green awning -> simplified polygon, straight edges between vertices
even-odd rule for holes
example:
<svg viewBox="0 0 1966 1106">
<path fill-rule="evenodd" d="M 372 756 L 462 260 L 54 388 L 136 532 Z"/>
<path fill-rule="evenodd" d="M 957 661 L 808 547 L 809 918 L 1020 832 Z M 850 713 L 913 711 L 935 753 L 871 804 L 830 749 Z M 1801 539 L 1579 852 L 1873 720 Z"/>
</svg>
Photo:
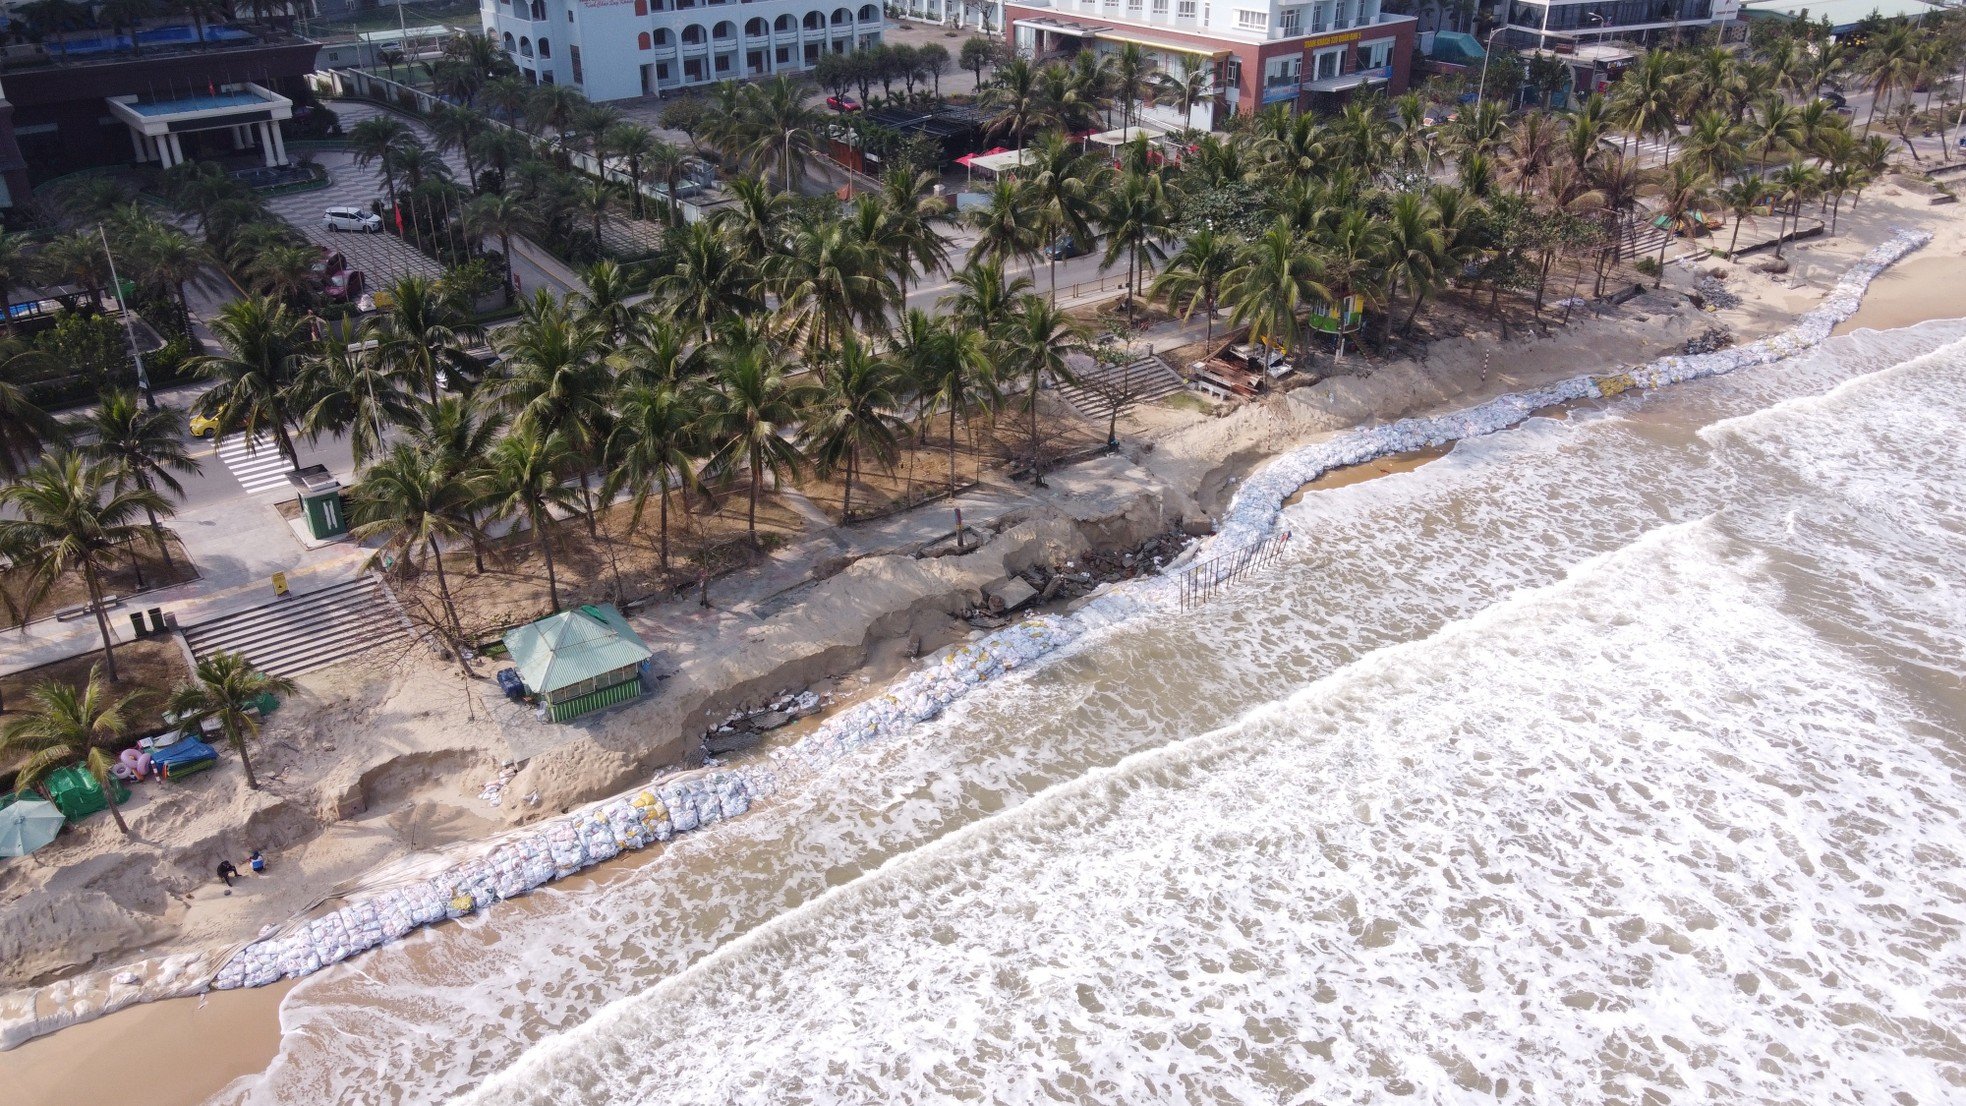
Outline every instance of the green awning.
<svg viewBox="0 0 1966 1106">
<path fill-rule="evenodd" d="M 653 655 L 613 605 L 587 605 L 508 631 L 502 639 L 527 690 L 544 695 L 636 665 Z"/>
</svg>

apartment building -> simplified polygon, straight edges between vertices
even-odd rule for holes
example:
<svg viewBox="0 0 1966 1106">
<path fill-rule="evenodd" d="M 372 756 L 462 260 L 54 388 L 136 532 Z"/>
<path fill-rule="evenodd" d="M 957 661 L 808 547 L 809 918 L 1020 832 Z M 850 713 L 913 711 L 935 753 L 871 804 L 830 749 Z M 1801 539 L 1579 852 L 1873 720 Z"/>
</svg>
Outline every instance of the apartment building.
<svg viewBox="0 0 1966 1106">
<path fill-rule="evenodd" d="M 1003 0 L 889 0 L 888 10 L 895 17 L 933 23 L 958 29 L 965 29 L 992 34 L 1002 33 L 1003 25 Z"/>
<path fill-rule="evenodd" d="M 1615 41 L 1649 45 L 1691 40 L 1711 26 L 1733 24 L 1740 15 L 1740 0 L 1509 0 L 1498 8 L 1506 29 L 1499 43 L 1522 49 L 1545 49 L 1567 52 L 1572 48 Z"/>
<path fill-rule="evenodd" d="M 1147 121 L 1173 127 L 1213 128 L 1223 114 L 1247 114 L 1278 103 L 1316 112 L 1337 109 L 1361 87 L 1403 92 L 1410 81 L 1416 26 L 1413 16 L 1382 13 L 1379 0 L 1020 0 L 1004 4 L 1009 40 L 1019 55 L 1040 59 L 1070 56 L 1085 48 L 1111 53 L 1130 43 L 1145 49 L 1160 69 L 1176 74 L 1201 64 L 1212 71 L 1214 93 L 1182 120 L 1178 103 L 1154 103 L 1142 113 Z"/>
<path fill-rule="evenodd" d="M 481 25 L 498 40 L 529 82 L 573 85 L 594 101 L 625 99 L 730 79 L 743 79 L 808 69 L 826 52 L 846 53 L 880 44 L 884 11 L 876 0 L 482 0 Z"/>
</svg>

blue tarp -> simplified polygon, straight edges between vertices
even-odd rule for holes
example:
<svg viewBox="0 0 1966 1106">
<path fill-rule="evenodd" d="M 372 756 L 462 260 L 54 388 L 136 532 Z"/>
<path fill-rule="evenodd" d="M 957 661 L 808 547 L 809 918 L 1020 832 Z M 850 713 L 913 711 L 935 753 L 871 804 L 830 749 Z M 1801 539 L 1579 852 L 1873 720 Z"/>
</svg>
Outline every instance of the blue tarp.
<svg viewBox="0 0 1966 1106">
<path fill-rule="evenodd" d="M 150 751 L 153 766 L 174 768 L 195 763 L 201 760 L 216 760 L 216 752 L 210 745 L 195 739 L 181 739 L 173 744 Z"/>
</svg>

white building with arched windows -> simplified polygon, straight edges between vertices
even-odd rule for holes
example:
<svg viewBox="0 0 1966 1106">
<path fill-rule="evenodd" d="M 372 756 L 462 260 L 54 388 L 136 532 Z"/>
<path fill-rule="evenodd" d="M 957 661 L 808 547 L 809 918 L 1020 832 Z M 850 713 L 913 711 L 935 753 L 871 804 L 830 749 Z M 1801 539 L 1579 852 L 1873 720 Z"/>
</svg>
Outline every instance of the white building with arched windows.
<svg viewBox="0 0 1966 1106">
<path fill-rule="evenodd" d="M 573 85 L 595 102 L 647 96 L 661 91 L 808 69 L 826 52 L 846 53 L 880 44 L 884 25 L 881 0 L 480 0 L 484 30 L 501 42 L 527 82 Z"/>
</svg>

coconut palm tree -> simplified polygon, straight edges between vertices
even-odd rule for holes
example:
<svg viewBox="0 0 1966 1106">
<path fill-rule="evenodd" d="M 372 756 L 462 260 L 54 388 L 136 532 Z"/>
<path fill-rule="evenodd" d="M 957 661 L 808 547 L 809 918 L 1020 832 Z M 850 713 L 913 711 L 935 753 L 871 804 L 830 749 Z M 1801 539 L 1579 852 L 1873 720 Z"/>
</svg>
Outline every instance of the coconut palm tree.
<svg viewBox="0 0 1966 1106">
<path fill-rule="evenodd" d="M 17 792 L 36 788 L 46 776 L 60 767 L 80 761 L 95 779 L 119 831 L 127 837 L 131 832 L 117 802 L 113 751 L 128 728 L 131 706 L 140 691 L 114 698 L 97 668 L 92 668 L 86 685 L 81 689 L 60 680 L 43 680 L 30 687 L 24 697 L 24 710 L 0 729 L 0 761 L 15 762 L 14 785 Z"/>
<path fill-rule="evenodd" d="M 1665 139 L 1666 163 L 1671 161 L 1672 140 L 1677 137 L 1675 117 L 1675 95 L 1679 74 L 1674 53 L 1663 50 L 1653 50 L 1642 54 L 1637 64 L 1629 68 L 1615 86 L 1610 101 L 1612 118 L 1628 134 L 1639 139 L 1658 137 Z"/>
<path fill-rule="evenodd" d="M 1755 109 L 1747 118 L 1742 136 L 1748 148 L 1754 151 L 1753 160 L 1757 166 L 1765 166 L 1775 154 L 1797 149 L 1804 145 L 1808 137 L 1804 130 L 1797 109 L 1778 95 L 1770 93 L 1757 100 Z"/>
<path fill-rule="evenodd" d="M 1023 297 L 1032 291 L 1033 285 L 1029 278 L 1022 276 L 1009 277 L 1000 261 L 974 261 L 954 276 L 952 283 L 954 291 L 942 300 L 942 306 L 958 323 L 989 336 L 998 334 L 1015 314 Z"/>
<path fill-rule="evenodd" d="M 1682 142 L 1683 157 L 1697 166 L 1711 178 L 1719 180 L 1743 165 L 1747 129 L 1725 112 L 1714 110 L 1702 110 L 1695 115 Z"/>
<path fill-rule="evenodd" d="M 756 514 L 766 472 L 781 480 L 798 474 L 802 460 L 799 450 L 784 434 L 799 422 L 810 403 L 812 389 L 791 383 L 780 366 L 781 358 L 763 342 L 749 339 L 726 350 L 714 378 L 715 391 L 706 396 L 704 430 L 712 449 L 708 470 L 725 477 L 743 467 L 749 474 L 747 531 L 754 545 L 758 543 Z"/>
<path fill-rule="evenodd" d="M 302 309 L 316 296 L 319 286 L 312 267 L 320 260 L 320 252 L 312 246 L 285 240 L 251 252 L 238 267 L 248 286 L 255 292 L 274 297 L 297 310 Z"/>
<path fill-rule="evenodd" d="M 543 556 L 548 578 L 550 604 L 555 613 L 561 608 L 556 567 L 550 535 L 554 509 L 573 512 L 582 506 L 575 490 L 563 484 L 561 474 L 574 455 L 565 437 L 557 433 L 542 434 L 535 425 L 517 427 L 494 447 L 489 456 L 485 478 L 489 511 L 493 517 L 526 521 Z"/>
<path fill-rule="evenodd" d="M 531 431 L 541 438 L 557 438 L 569 454 L 580 457 L 580 488 L 584 499 L 590 489 L 590 477 L 612 425 L 607 401 L 611 374 L 604 359 L 607 349 L 605 331 L 541 289 L 528 301 L 521 322 L 499 333 L 498 344 L 504 356 L 503 375 L 485 386 L 490 400 L 512 415 L 515 431 Z M 597 528 L 590 503 L 587 514 L 590 532 Z"/>
<path fill-rule="evenodd" d="M 465 351 L 485 339 L 483 330 L 470 322 L 453 295 L 440 280 L 406 274 L 390 284 L 381 298 L 389 305 L 376 317 L 382 358 L 425 392 L 431 402 L 437 402 L 441 376 L 458 385 L 475 379 L 480 364 Z"/>
<path fill-rule="evenodd" d="M 625 165 L 631 193 L 631 215 L 638 219 L 645 217 L 644 173 L 651 155 L 657 148 L 659 142 L 648 128 L 631 122 L 620 122 L 610 127 L 601 136 L 601 145 Z"/>
<path fill-rule="evenodd" d="M 14 318 L 6 309 L 12 305 L 12 293 L 29 282 L 37 267 L 29 239 L 22 235 L 0 230 L 0 323 L 8 334 L 14 333 Z"/>
<path fill-rule="evenodd" d="M 1130 319 L 1138 295 L 1143 256 L 1147 264 L 1159 264 L 1167 255 L 1163 244 L 1174 234 L 1173 210 L 1159 174 L 1132 172 L 1120 177 L 1116 186 L 1105 192 L 1098 218 L 1105 231 L 1107 246 L 1102 261 L 1102 268 L 1110 267 L 1123 253 L 1128 257 L 1128 295 L 1126 306 Z"/>
<path fill-rule="evenodd" d="M 1390 338 L 1394 302 L 1403 284 L 1414 297 L 1413 311 L 1416 315 L 1421 302 L 1450 276 L 1448 249 L 1437 222 L 1438 212 L 1422 195 L 1403 193 L 1394 197 L 1384 223 L 1384 258 L 1385 288 L 1382 294 L 1385 310 L 1385 335 Z"/>
<path fill-rule="evenodd" d="M 1238 252 L 1236 265 L 1223 278 L 1220 299 L 1231 308 L 1234 324 L 1250 326 L 1250 341 L 1273 344 L 1299 355 L 1305 348 L 1299 315 L 1315 304 L 1335 302 L 1330 290 L 1321 281 L 1317 257 L 1287 220 L 1279 219 L 1260 237 L 1248 243 Z"/>
<path fill-rule="evenodd" d="M 782 193 L 794 193 L 796 180 L 804 177 L 811 158 L 819 151 L 818 114 L 806 105 L 808 86 L 801 80 L 782 74 L 761 83 L 743 86 L 742 113 L 731 122 L 736 129 L 739 158 L 761 176 L 776 172 L 780 180 Z"/>
<path fill-rule="evenodd" d="M 148 280 L 169 290 L 177 308 L 179 329 L 184 333 L 190 333 L 190 316 L 185 286 L 200 276 L 213 260 L 209 250 L 195 239 L 174 227 L 155 220 L 146 220 L 132 243 L 135 262 Z"/>
<path fill-rule="evenodd" d="M 1895 21 L 1886 25 L 1882 33 L 1870 37 L 1860 63 L 1863 78 L 1872 91 L 1874 98 L 1866 125 L 1867 130 L 1873 125 L 1879 108 L 1887 103 L 1895 93 L 1912 89 L 1918 82 L 1922 65 L 1920 52 L 1921 40 L 1918 31 L 1907 21 Z"/>
<path fill-rule="evenodd" d="M 1774 194 L 1768 182 L 1757 174 L 1747 174 L 1736 180 L 1722 190 L 1719 197 L 1733 218 L 1734 226 L 1726 253 L 1730 259 L 1734 256 L 1739 234 L 1743 223 L 1754 219 L 1760 208 L 1772 205 Z"/>
<path fill-rule="evenodd" d="M 447 458 L 414 442 L 399 442 L 367 469 L 350 492 L 351 535 L 362 542 L 377 537 L 384 539 L 367 561 L 371 569 L 384 557 L 399 554 L 413 560 L 421 550 L 435 567 L 444 615 L 453 635 L 462 635 L 442 558 L 441 541 L 468 535 L 473 531 L 473 511 L 482 494 L 473 479 L 453 471 Z"/>
<path fill-rule="evenodd" d="M 986 192 L 988 203 L 971 210 L 969 222 L 978 235 L 967 256 L 972 266 L 980 262 L 994 263 L 1000 267 L 1018 260 L 1029 260 L 1033 266 L 1043 244 L 1032 209 L 1033 195 L 1023 181 L 1016 177 L 998 177 Z"/>
<path fill-rule="evenodd" d="M 851 333 L 856 322 L 867 325 L 885 317 L 887 310 L 901 301 L 901 291 L 891 275 L 897 266 L 856 236 L 840 220 L 809 216 L 797 220 L 786 252 L 775 256 L 767 274 L 779 300 L 777 317 L 786 334 L 795 336 L 823 365 L 842 337 Z"/>
<path fill-rule="evenodd" d="M 586 268 L 580 275 L 584 288 L 573 293 L 569 299 L 581 316 L 600 328 L 608 346 L 615 346 L 626 334 L 638 315 L 629 299 L 635 292 L 631 273 L 612 260 L 602 260 Z"/>
<path fill-rule="evenodd" d="M 314 352 L 303 357 L 292 387 L 296 407 L 300 408 L 299 429 L 313 441 L 322 436 L 349 434 L 353 461 L 358 469 L 381 451 L 391 428 L 415 425 L 418 415 L 415 398 L 404 382 L 404 374 L 384 354 L 373 323 L 365 318 L 341 336 L 322 341 Z"/>
<path fill-rule="evenodd" d="M 1210 227 L 1204 227 L 1190 233 L 1151 284 L 1150 293 L 1164 298 L 1169 305 L 1180 310 L 1184 322 L 1198 309 L 1205 312 L 1205 347 L 1213 350 L 1213 325 L 1224 281 L 1236 264 L 1236 248 L 1229 236 Z"/>
<path fill-rule="evenodd" d="M 672 144 L 657 139 L 643 156 L 650 176 L 664 182 L 667 221 L 672 226 L 681 225 L 682 215 L 678 193 L 682 172 L 689 160 L 684 151 Z"/>
<path fill-rule="evenodd" d="M 911 171 L 905 167 L 896 167 L 888 171 L 881 179 L 878 201 L 895 252 L 901 264 L 910 270 L 896 275 L 897 282 L 905 284 L 915 271 L 930 277 L 949 268 L 950 239 L 937 228 L 936 221 L 949 215 L 949 203 L 934 194 L 935 174 L 925 171 Z"/>
<path fill-rule="evenodd" d="M 1659 211 L 1668 221 L 1667 233 L 1663 237 L 1658 254 L 1654 288 L 1662 286 L 1665 255 L 1675 233 L 1680 229 L 1691 212 L 1707 203 L 1711 180 L 1701 168 L 1683 160 L 1668 168 L 1654 189 Z"/>
<path fill-rule="evenodd" d="M 238 754 L 250 790 L 260 790 L 248 752 L 247 739 L 257 737 L 261 728 L 259 705 L 265 696 L 289 696 L 298 688 L 293 680 L 261 671 L 242 653 L 218 651 L 197 661 L 192 680 L 171 691 L 164 708 L 189 727 L 198 727 L 208 720 L 217 720 L 231 748 Z"/>
<path fill-rule="evenodd" d="M 83 455 L 106 466 L 116 489 L 131 487 L 150 492 L 164 491 L 180 499 L 185 493 L 175 474 L 197 474 L 203 467 L 186 449 L 186 421 L 182 411 L 170 408 L 147 409 L 132 391 L 112 390 L 103 394 L 97 406 L 79 423 Z M 158 516 L 147 510 L 154 543 L 168 564 L 173 563 Z"/>
<path fill-rule="evenodd" d="M 1040 392 L 1047 377 L 1067 386 L 1078 383 L 1067 359 L 1072 355 L 1086 352 L 1088 346 L 1082 330 L 1057 307 L 1036 295 L 1024 295 L 1002 339 L 1002 368 L 1024 382 L 1034 487 L 1043 487 L 1043 451 L 1038 429 L 1037 408 Z"/>
<path fill-rule="evenodd" d="M 393 155 L 404 148 L 420 144 L 415 134 L 405 122 L 387 114 L 378 114 L 356 124 L 347 130 L 346 141 L 358 167 L 366 168 L 373 164 L 380 168 L 392 209 L 397 204 L 396 159 Z"/>
<path fill-rule="evenodd" d="M 1194 106 L 1214 97 L 1214 76 L 1212 64 L 1207 58 L 1197 55 L 1183 55 L 1180 69 L 1160 72 L 1156 78 L 1155 93 L 1157 99 L 1179 103 L 1183 128 L 1191 127 Z"/>
<path fill-rule="evenodd" d="M 1027 166 L 1029 211 L 1046 247 L 1055 247 L 1067 236 L 1081 249 L 1089 250 L 1095 243 L 1094 220 L 1098 212 L 1100 190 L 1106 177 L 1102 167 L 1091 158 L 1077 152 L 1062 134 L 1050 134 L 1029 148 L 1034 160 Z M 1048 249 L 1052 302 L 1056 303 L 1056 271 L 1059 249 Z"/>
<path fill-rule="evenodd" d="M 255 440 L 261 431 L 272 434 L 281 454 L 298 469 L 297 453 L 289 429 L 295 422 L 289 403 L 291 381 L 306 342 L 305 324 L 282 303 L 265 297 L 249 296 L 226 304 L 210 325 L 225 352 L 192 358 L 191 369 L 216 383 L 193 403 L 193 413 L 218 420 L 220 434 L 240 432 Z"/>
<path fill-rule="evenodd" d="M 814 399 L 813 408 L 804 428 L 810 454 L 821 473 L 841 472 L 844 476 L 841 522 L 850 523 L 853 487 L 864 459 L 870 455 L 880 466 L 891 471 L 907 424 L 893 411 L 900 405 L 903 383 L 891 360 L 849 332 L 836 344 L 825 372 L 823 389 Z"/>
<path fill-rule="evenodd" d="M 981 98 L 984 107 L 994 112 L 987 126 L 987 135 L 1021 144 L 1055 118 L 1055 110 L 1044 93 L 1039 71 L 1028 59 L 1017 57 L 998 70 L 996 83 L 984 90 Z"/>
<path fill-rule="evenodd" d="M 480 240 L 495 236 L 499 241 L 504 262 L 509 271 L 512 261 L 511 238 L 532 232 L 538 224 L 533 208 L 517 196 L 498 193 L 488 193 L 475 198 L 464 208 L 462 220 L 466 233 Z M 516 290 L 508 275 L 505 285 L 507 305 L 513 302 Z"/>
<path fill-rule="evenodd" d="M 784 252 L 789 237 L 788 230 L 793 218 L 795 197 L 788 193 L 772 191 L 761 179 L 740 177 L 728 183 L 727 191 L 731 204 L 719 210 L 712 223 L 738 257 L 754 273 L 763 275 L 771 264 L 771 259 Z"/>
<path fill-rule="evenodd" d="M 1135 43 L 1126 42 L 1113 54 L 1108 89 L 1110 96 L 1121 104 L 1121 129 L 1132 126 L 1137 103 L 1148 95 L 1156 76 L 1155 66 L 1145 50 Z"/>
<path fill-rule="evenodd" d="M 144 515 L 170 517 L 175 511 L 158 492 L 132 486 L 118 488 L 116 469 L 74 453 L 61 453 L 49 457 L 0 488 L 0 544 L 26 579 L 21 605 L 32 610 L 69 572 L 80 572 L 101 636 L 105 668 L 112 683 L 119 682 L 114 653 L 114 643 L 103 602 L 103 575 L 122 548 L 139 541 L 156 541 L 156 535 L 140 521 Z"/>
<path fill-rule="evenodd" d="M 1002 396 L 996 380 L 996 356 L 999 346 L 988 339 L 985 331 L 962 321 L 932 316 L 918 309 L 909 309 L 900 324 L 895 358 L 930 414 L 939 408 L 948 414 L 949 493 L 953 496 L 957 489 L 957 417 L 980 403 L 993 413 L 1001 406 Z"/>
<path fill-rule="evenodd" d="M 1776 257 L 1781 257 L 1785 237 L 1790 220 L 1799 218 L 1800 206 L 1819 193 L 1823 182 L 1822 174 L 1818 169 L 1803 162 L 1800 157 L 1795 157 L 1769 180 L 1775 194 L 1774 199 L 1779 206 Z"/>
<path fill-rule="evenodd" d="M 11 478 L 17 475 L 50 443 L 60 439 L 63 432 L 60 422 L 33 401 L 27 389 L 13 380 L 15 376 L 37 368 L 44 363 L 44 354 L 13 339 L 0 339 L 0 477 Z"/>
<path fill-rule="evenodd" d="M 99 311 L 102 307 L 102 290 L 108 282 L 108 271 L 102 241 L 93 230 L 85 231 L 79 230 L 53 238 L 35 256 L 35 269 L 40 280 L 50 284 L 72 284 L 81 287 L 88 295 L 93 306 Z"/>
<path fill-rule="evenodd" d="M 755 270 L 733 250 L 726 236 L 710 221 L 699 221 L 678 227 L 666 237 L 664 263 L 649 287 L 655 301 L 693 327 L 706 343 L 719 324 L 755 313 L 764 306 Z"/>
<path fill-rule="evenodd" d="M 611 501 L 620 490 L 627 489 L 633 498 L 630 532 L 639 527 L 650 495 L 658 499 L 658 547 L 660 567 L 666 571 L 670 564 L 669 520 L 671 491 L 678 488 L 686 493 L 700 486 L 696 470 L 705 453 L 699 428 L 704 401 L 675 379 L 632 381 L 615 396 L 616 420 L 605 451 L 610 471 L 603 485 L 603 498 Z"/>
</svg>

